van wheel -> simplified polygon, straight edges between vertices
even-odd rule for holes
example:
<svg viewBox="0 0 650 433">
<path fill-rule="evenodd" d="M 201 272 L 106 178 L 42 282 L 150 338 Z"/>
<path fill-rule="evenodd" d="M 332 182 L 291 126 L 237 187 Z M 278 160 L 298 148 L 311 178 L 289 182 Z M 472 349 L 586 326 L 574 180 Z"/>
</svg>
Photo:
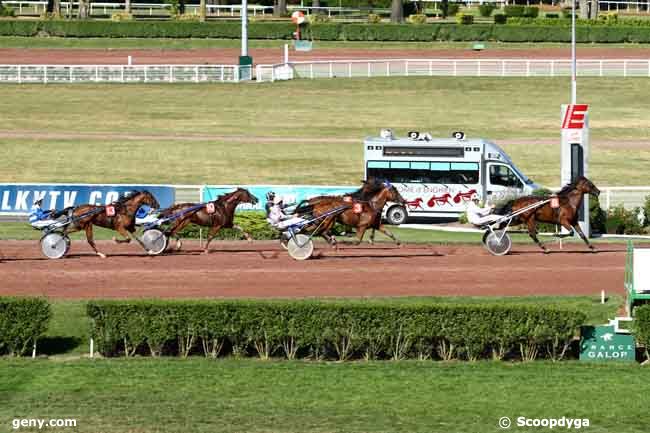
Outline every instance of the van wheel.
<svg viewBox="0 0 650 433">
<path fill-rule="evenodd" d="M 407 214 L 405 208 L 401 206 L 393 206 L 387 211 L 386 216 L 386 220 L 389 224 L 394 225 L 400 225 L 406 222 Z"/>
</svg>

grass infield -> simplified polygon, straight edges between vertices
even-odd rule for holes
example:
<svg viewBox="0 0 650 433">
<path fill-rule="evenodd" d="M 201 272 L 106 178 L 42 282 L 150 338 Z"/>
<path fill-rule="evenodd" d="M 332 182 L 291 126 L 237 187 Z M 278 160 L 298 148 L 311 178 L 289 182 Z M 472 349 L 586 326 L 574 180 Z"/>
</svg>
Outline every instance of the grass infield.
<svg viewBox="0 0 650 433">
<path fill-rule="evenodd" d="M 0 136 L 3 153 L 3 182 L 115 182 L 219 184 L 270 183 L 357 184 L 362 176 L 362 143 L 364 136 L 377 135 L 382 127 L 393 127 L 402 137 L 409 130 L 429 131 L 435 136 L 449 136 L 451 131 L 464 130 L 469 137 L 485 137 L 500 143 L 524 172 L 541 185 L 559 186 L 559 107 L 568 97 L 567 78 L 405 78 L 324 80 L 242 85 L 103 85 L 1 86 L 0 91 L 0 113 L 3 119 Z M 647 185 L 646 168 L 650 162 L 650 148 L 642 143 L 650 138 L 650 127 L 644 120 L 650 116 L 650 109 L 638 95 L 650 94 L 650 81 L 644 78 L 610 79 L 580 78 L 579 100 L 591 104 L 590 118 L 592 146 L 589 177 L 598 185 Z"/>
<path fill-rule="evenodd" d="M 509 431 L 523 432 L 532 428 L 516 428 L 517 417 L 589 419 L 588 431 L 598 433 L 647 432 L 647 395 L 650 390 L 650 370 L 636 365 L 602 365 L 573 362 L 547 363 L 463 362 L 367 362 L 345 363 L 270 361 L 222 359 L 214 360 L 151 359 L 71 360 L 63 362 L 0 359 L 0 426 L 10 432 L 12 420 L 18 418 L 73 418 L 78 420 L 74 432 L 87 433 L 270 432 L 364 432 L 484 433 L 500 431 L 497 424 L 500 417 L 509 416 L 515 424 Z"/>
</svg>

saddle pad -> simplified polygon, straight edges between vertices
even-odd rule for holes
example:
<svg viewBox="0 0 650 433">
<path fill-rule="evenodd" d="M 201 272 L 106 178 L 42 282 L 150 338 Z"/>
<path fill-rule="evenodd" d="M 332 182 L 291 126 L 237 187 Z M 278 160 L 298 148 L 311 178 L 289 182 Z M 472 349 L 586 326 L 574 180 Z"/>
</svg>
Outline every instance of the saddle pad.
<svg viewBox="0 0 650 433">
<path fill-rule="evenodd" d="M 115 207 L 111 205 L 107 205 L 105 209 L 106 214 L 108 217 L 112 217 L 115 216 Z"/>
<path fill-rule="evenodd" d="M 215 207 L 214 203 L 210 202 L 206 204 L 206 212 L 209 214 L 214 214 L 216 210 Z"/>
<path fill-rule="evenodd" d="M 362 204 L 358 203 L 354 203 L 352 209 L 354 213 L 359 214 L 363 212 L 363 208 Z"/>
<path fill-rule="evenodd" d="M 550 203 L 551 208 L 556 209 L 560 207 L 559 198 L 557 197 L 552 197 Z"/>
</svg>

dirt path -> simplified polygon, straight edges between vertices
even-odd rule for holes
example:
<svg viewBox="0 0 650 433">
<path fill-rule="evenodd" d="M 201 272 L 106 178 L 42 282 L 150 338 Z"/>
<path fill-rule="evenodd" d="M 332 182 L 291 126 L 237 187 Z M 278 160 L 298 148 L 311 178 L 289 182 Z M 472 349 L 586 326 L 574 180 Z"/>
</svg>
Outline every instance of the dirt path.
<svg viewBox="0 0 650 433">
<path fill-rule="evenodd" d="M 132 55 L 133 64 L 236 64 L 240 49 L 232 48 L 198 49 L 38 49 L 4 48 L 0 50 L 0 64 L 76 64 L 85 65 L 106 64 L 119 65 L 127 63 L 127 56 Z M 317 42 L 313 52 L 290 52 L 290 59 L 294 61 L 321 60 L 374 59 L 415 58 L 419 59 L 452 58 L 493 59 L 509 58 L 528 59 L 570 59 L 569 45 L 562 47 L 531 49 L 487 49 L 483 51 L 473 51 L 469 49 L 374 49 L 344 48 L 320 49 Z M 650 48 L 625 48 L 579 47 L 578 51 L 581 59 L 650 59 Z M 250 53 L 256 64 L 279 63 L 283 61 L 283 51 L 278 48 L 251 48 Z M 488 46 L 498 46 L 498 44 L 488 44 Z"/>
<path fill-rule="evenodd" d="M 294 261 L 274 242 L 231 242 L 214 244 L 216 251 L 208 256 L 200 254 L 197 242 L 186 244 L 184 253 L 155 257 L 145 256 L 137 245 L 117 245 L 100 241 L 100 249 L 111 255 L 104 260 L 92 255 L 85 242 L 74 241 L 68 259 L 50 260 L 43 258 L 36 241 L 4 241 L 0 243 L 3 260 L 0 264 L 0 295 L 42 295 L 53 298 L 124 298 L 295 297 L 438 296 L 588 295 L 597 296 L 601 291 L 623 293 L 625 245 L 601 245 L 599 254 L 587 253 L 580 245 L 570 245 L 560 252 L 557 245 L 553 254 L 543 255 L 533 247 L 516 245 L 512 256 L 494 257 L 478 246 L 435 246 L 415 245 L 399 249 L 391 246 L 361 247 L 346 246 L 337 252 L 319 245 L 317 258 L 303 262 Z"/>
</svg>

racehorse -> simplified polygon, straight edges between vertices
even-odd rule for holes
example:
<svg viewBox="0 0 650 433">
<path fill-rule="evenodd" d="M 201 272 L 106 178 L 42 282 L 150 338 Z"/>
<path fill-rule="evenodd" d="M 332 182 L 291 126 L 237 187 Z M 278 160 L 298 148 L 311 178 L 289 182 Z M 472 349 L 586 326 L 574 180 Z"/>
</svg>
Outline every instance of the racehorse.
<svg viewBox="0 0 650 433">
<path fill-rule="evenodd" d="M 372 228 L 371 243 L 374 241 L 374 230 L 378 230 L 390 238 L 398 245 L 400 244 L 399 240 L 389 231 L 383 225 L 381 219 L 383 208 L 388 201 L 394 202 L 405 206 L 406 201 L 394 186 L 387 182 L 381 183 L 382 187 L 365 201 L 344 197 L 340 198 L 339 202 L 326 205 L 320 203 L 314 207 L 313 212 L 314 216 L 322 215 L 334 207 L 349 205 L 349 208 L 338 214 L 331 217 L 323 226 L 322 233 L 328 233 L 331 229 L 336 221 L 348 226 L 355 227 L 357 234 L 357 245 L 361 243 L 365 233 L 368 228 Z M 336 245 L 335 237 L 331 236 L 332 241 L 331 244 Z"/>
<path fill-rule="evenodd" d="M 101 206 L 87 204 L 76 207 L 71 211 L 72 223 L 64 228 L 64 234 L 82 230 L 85 230 L 87 241 L 96 254 L 105 259 L 106 255 L 98 251 L 94 241 L 93 230 L 93 226 L 97 226 L 111 229 L 116 231 L 125 238 L 123 239 L 112 238 L 117 243 L 129 243 L 133 238 L 144 248 L 145 248 L 141 241 L 136 237 L 131 235 L 136 231 L 135 222 L 135 215 L 140 206 L 144 204 L 154 208 L 158 208 L 159 204 L 155 197 L 148 191 L 133 191 L 109 205 Z"/>
<path fill-rule="evenodd" d="M 513 200 L 494 213 L 506 215 L 534 204 L 550 199 L 551 201 L 538 207 L 534 207 L 528 211 L 524 212 L 513 219 L 512 224 L 522 223 L 527 225 L 529 235 L 546 254 L 550 251 L 537 239 L 537 222 L 558 224 L 570 231 L 574 230 L 591 250 L 596 251 L 578 225 L 578 213 L 582 206 L 584 193 L 599 197 L 600 191 L 587 177 L 581 176 L 573 182 L 565 186 L 553 196 L 549 197 L 527 196 Z M 555 196 L 557 197 L 558 207 L 552 207 Z"/>
<path fill-rule="evenodd" d="M 207 242 L 204 251 L 205 255 L 209 253 L 209 244 L 219 230 L 223 228 L 233 228 L 241 232 L 248 241 L 252 241 L 252 237 L 239 226 L 234 224 L 234 215 L 236 207 L 241 203 L 247 203 L 256 204 L 259 200 L 247 190 L 242 188 L 238 188 L 234 191 L 220 196 L 193 211 L 188 212 L 175 220 L 166 232 L 169 237 L 173 237 L 177 240 L 176 250 L 180 250 L 182 243 L 177 233 L 189 224 L 192 223 L 202 226 L 210 227 L 207 238 Z M 198 205 L 195 203 L 182 203 L 169 208 L 160 213 L 158 217 L 165 217 L 180 213 Z"/>
</svg>

